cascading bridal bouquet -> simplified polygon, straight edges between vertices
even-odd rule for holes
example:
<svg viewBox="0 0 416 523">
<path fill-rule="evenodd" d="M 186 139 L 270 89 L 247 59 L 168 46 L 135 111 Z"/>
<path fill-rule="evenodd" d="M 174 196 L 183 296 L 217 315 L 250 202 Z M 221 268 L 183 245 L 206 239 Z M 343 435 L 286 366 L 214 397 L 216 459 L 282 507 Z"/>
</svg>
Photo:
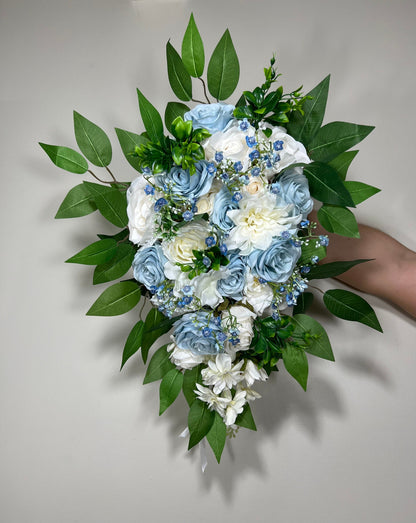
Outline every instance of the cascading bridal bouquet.
<svg viewBox="0 0 416 523">
<path fill-rule="evenodd" d="M 266 380 L 281 363 L 305 390 L 308 376 L 308 354 L 334 361 L 332 349 L 324 328 L 306 313 L 314 295 L 307 291 L 311 280 L 336 276 L 367 259 L 319 264 L 325 257 L 329 237 L 315 233 L 316 224 L 307 218 L 314 206 L 312 198 L 323 203 L 318 212 L 318 220 L 327 231 L 355 238 L 359 237 L 357 224 L 351 209 L 379 190 L 361 182 L 345 181 L 347 170 L 357 151 L 347 151 L 370 133 L 373 127 L 335 121 L 322 126 L 329 85 L 329 75 L 305 96 L 298 89 L 285 95 L 282 87 L 274 88 L 278 77 L 273 57 L 264 72 L 264 83 L 252 91 L 244 91 L 234 105 L 223 103 L 233 94 L 239 79 L 239 62 L 228 30 L 223 34 L 208 63 L 206 84 L 202 77 L 205 63 L 203 44 L 192 14 L 179 52 L 168 42 L 166 48 L 169 81 L 173 91 L 182 102 L 191 101 L 198 103 L 193 109 L 181 102 L 168 102 L 165 112 L 166 136 L 160 113 L 138 89 L 139 108 L 146 132 L 139 134 L 116 128 L 116 132 L 127 161 L 139 174 L 132 182 L 118 181 L 108 167 L 113 156 L 110 140 L 101 128 L 74 111 L 75 138 L 82 154 L 68 147 L 40 144 L 55 165 L 75 174 L 89 173 L 100 183 L 85 181 L 71 189 L 59 208 L 56 218 L 80 217 L 97 211 L 119 230 L 111 235 L 98 234 L 99 239 L 66 261 L 96 266 L 92 280 L 95 285 L 125 278 L 105 289 L 86 314 L 108 317 L 125 313 L 149 300 L 152 308 L 142 320 L 143 305 L 124 346 L 121 367 L 139 350 L 146 365 L 151 347 L 159 345 L 149 361 L 144 383 L 160 380 L 160 415 L 183 393 L 189 406 L 189 450 L 206 437 L 219 463 L 226 439 L 240 427 L 257 430 L 249 404 L 260 397 L 254 383 Z M 372 307 L 361 297 L 349 291 L 333 289 L 323 293 L 323 302 L 330 312 L 341 318 L 360 322 L 382 331 Z M 199 80 L 206 103 L 193 99 L 192 77 Z M 104 169 L 111 179 L 104 181 L 90 169 L 89 163 Z M 125 276 L 131 268 L 133 277 Z"/>
</svg>

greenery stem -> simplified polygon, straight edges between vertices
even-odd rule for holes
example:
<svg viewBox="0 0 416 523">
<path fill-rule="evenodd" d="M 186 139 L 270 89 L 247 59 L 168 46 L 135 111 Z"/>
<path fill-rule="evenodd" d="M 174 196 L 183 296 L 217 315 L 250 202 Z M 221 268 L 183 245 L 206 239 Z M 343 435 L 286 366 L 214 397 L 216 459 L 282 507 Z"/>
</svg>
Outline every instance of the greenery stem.
<svg viewBox="0 0 416 523">
<path fill-rule="evenodd" d="M 101 179 L 97 176 L 90 170 L 87 171 L 98 181 L 102 183 L 111 185 L 112 182 L 111 182 L 104 180 Z"/>
<path fill-rule="evenodd" d="M 192 98 L 192 101 L 196 103 L 202 104 L 206 104 L 204 103 L 206 102 L 202 101 Z"/>
<path fill-rule="evenodd" d="M 108 167 L 107 165 L 106 167 L 105 167 L 107 171 L 110 175 L 114 182 L 115 183 L 119 183 L 116 179 L 111 171 Z"/>
<path fill-rule="evenodd" d="M 206 87 L 206 85 L 202 77 L 199 77 L 199 78 L 203 85 L 204 95 L 206 99 L 208 104 L 212 103 L 211 102 L 208 97 Z"/>
</svg>

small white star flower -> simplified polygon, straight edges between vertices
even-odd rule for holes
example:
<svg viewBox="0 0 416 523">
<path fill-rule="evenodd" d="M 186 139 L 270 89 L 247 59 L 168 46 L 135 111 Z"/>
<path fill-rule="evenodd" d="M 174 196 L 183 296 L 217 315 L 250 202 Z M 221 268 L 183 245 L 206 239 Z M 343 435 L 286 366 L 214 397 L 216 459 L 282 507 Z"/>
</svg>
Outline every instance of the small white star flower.
<svg viewBox="0 0 416 523">
<path fill-rule="evenodd" d="M 225 411 L 225 416 L 223 417 L 225 425 L 229 426 L 234 424 L 238 415 L 238 414 L 242 413 L 244 406 L 247 402 L 246 395 L 246 391 L 244 390 L 237 391 L 233 398 L 230 390 L 225 390 L 222 395 L 223 398 L 227 400 L 227 405 Z"/>
<path fill-rule="evenodd" d="M 266 381 L 268 378 L 267 373 L 252 362 L 251 360 L 247 360 L 246 367 L 244 373 L 244 378 L 248 386 L 251 387 L 255 381 L 259 380 L 260 381 Z"/>
<path fill-rule="evenodd" d="M 229 354 L 221 353 L 216 356 L 215 360 L 209 360 L 207 368 L 203 369 L 201 373 L 204 385 L 213 386 L 213 391 L 215 394 L 219 394 L 225 389 L 230 389 L 242 380 L 244 376 L 240 369 L 245 361 L 243 360 L 233 366 L 232 364 L 232 360 Z"/>
<path fill-rule="evenodd" d="M 198 397 L 201 401 L 206 402 L 211 410 L 216 410 L 223 418 L 225 413 L 225 408 L 228 402 L 228 400 L 219 396 L 219 395 L 215 394 L 212 390 L 197 383 L 196 384 L 197 390 L 194 391 Z"/>
</svg>

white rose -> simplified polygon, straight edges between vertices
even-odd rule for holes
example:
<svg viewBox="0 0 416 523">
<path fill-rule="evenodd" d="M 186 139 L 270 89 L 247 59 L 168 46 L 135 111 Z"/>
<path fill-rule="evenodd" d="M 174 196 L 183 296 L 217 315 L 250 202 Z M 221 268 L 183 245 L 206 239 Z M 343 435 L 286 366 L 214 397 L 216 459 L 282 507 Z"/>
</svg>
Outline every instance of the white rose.
<svg viewBox="0 0 416 523">
<path fill-rule="evenodd" d="M 242 191 L 242 192 L 252 196 L 259 196 L 265 193 L 266 190 L 265 183 L 262 178 L 258 177 L 251 177 L 249 178 L 249 182 L 248 184 L 243 186 Z"/>
<path fill-rule="evenodd" d="M 218 179 L 214 179 L 210 190 L 207 194 L 200 197 L 196 203 L 197 209 L 198 209 L 196 214 L 203 214 L 207 213 L 210 214 L 213 208 L 215 197 L 223 185 Z"/>
<path fill-rule="evenodd" d="M 167 350 L 172 353 L 170 353 L 169 357 L 173 364 L 182 369 L 191 369 L 196 366 L 205 361 L 206 357 L 201 355 L 194 354 L 189 350 L 180 349 L 175 343 L 172 343 L 167 346 Z"/>
<path fill-rule="evenodd" d="M 229 250 L 236 249 L 240 249 L 241 255 L 245 256 L 250 254 L 255 249 L 266 250 L 271 244 L 274 236 L 279 236 L 283 231 L 290 230 L 295 230 L 297 225 L 302 219 L 301 215 L 290 216 L 293 210 L 293 204 L 288 204 L 281 207 L 277 206 L 275 197 L 269 193 L 265 193 L 264 195 L 251 197 L 247 196 L 242 199 L 239 204 L 240 208 L 227 211 L 227 214 L 235 224 L 228 237 L 226 244 Z"/>
<path fill-rule="evenodd" d="M 180 228 L 173 239 L 162 244 L 163 251 L 165 255 L 173 264 L 177 263 L 184 264 L 191 264 L 194 259 L 193 250 L 206 250 L 205 238 L 208 236 L 210 230 L 208 222 L 196 220 Z"/>
<path fill-rule="evenodd" d="M 249 349 L 253 335 L 253 319 L 256 318 L 256 314 L 248 309 L 249 308 L 239 305 L 233 305 L 229 310 L 222 313 L 222 319 L 227 325 L 227 319 L 231 315 L 236 318 L 238 325 L 237 327 L 239 331 L 238 337 L 240 341 L 238 345 L 234 346 L 228 344 L 227 350 L 233 358 L 235 351 Z"/>
<path fill-rule="evenodd" d="M 247 276 L 246 283 L 243 292 L 244 296 L 242 300 L 243 303 L 247 303 L 252 306 L 257 315 L 261 315 L 267 307 L 269 307 L 273 299 L 273 292 L 271 288 L 268 284 L 263 284 L 259 283 L 258 279 L 254 277 L 251 271 Z"/>
<path fill-rule="evenodd" d="M 201 275 L 191 280 L 191 283 L 194 287 L 194 294 L 200 301 L 202 306 L 206 305 L 212 308 L 214 308 L 225 300 L 217 288 L 217 280 L 224 278 L 224 272 L 220 270 L 216 271 L 211 270 L 207 273 Z"/>
<path fill-rule="evenodd" d="M 251 127 L 245 131 L 240 130 L 239 126 L 239 122 L 234 122 L 224 131 L 216 132 L 203 143 L 203 146 L 205 150 L 205 158 L 209 161 L 214 161 L 215 157 L 215 152 L 222 152 L 225 160 L 226 159 L 236 162 L 240 161 L 243 166 L 243 171 L 247 170 L 249 163 L 249 155 L 250 149 L 246 142 L 246 136 L 253 136 L 255 133 L 255 129 Z"/>
<path fill-rule="evenodd" d="M 129 221 L 128 225 L 130 233 L 129 238 L 132 242 L 139 245 L 152 244 L 155 240 L 154 234 L 155 222 L 154 201 L 152 197 L 144 192 L 144 188 L 149 182 L 140 174 L 131 184 L 127 191 L 127 213 Z"/>
</svg>

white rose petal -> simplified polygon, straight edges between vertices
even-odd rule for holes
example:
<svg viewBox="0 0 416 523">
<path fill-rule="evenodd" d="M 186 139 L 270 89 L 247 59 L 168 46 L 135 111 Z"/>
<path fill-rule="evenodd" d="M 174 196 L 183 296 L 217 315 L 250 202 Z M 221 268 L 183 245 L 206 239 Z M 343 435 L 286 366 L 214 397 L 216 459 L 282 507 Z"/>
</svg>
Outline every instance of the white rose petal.
<svg viewBox="0 0 416 523">
<path fill-rule="evenodd" d="M 130 233 L 129 238 L 133 243 L 140 245 L 151 245 L 156 239 L 154 236 L 155 221 L 154 202 L 152 196 L 145 194 L 144 189 L 149 182 L 140 174 L 131 184 L 127 191 L 127 213 L 129 221 L 128 225 Z"/>
<path fill-rule="evenodd" d="M 244 295 L 242 301 L 243 303 L 247 303 L 252 306 L 257 315 L 261 315 L 266 308 L 270 306 L 273 300 L 273 292 L 271 288 L 268 284 L 263 284 L 259 283 L 258 279 L 250 272 L 249 272 L 246 279 L 246 283 L 243 292 Z"/>
<path fill-rule="evenodd" d="M 163 250 L 165 255 L 171 263 L 189 264 L 193 263 L 194 257 L 193 250 L 206 250 L 205 238 L 207 237 L 210 230 L 210 226 L 207 222 L 200 220 L 195 220 L 184 226 L 179 229 L 175 236 L 171 241 L 165 242 L 162 245 Z"/>
</svg>

